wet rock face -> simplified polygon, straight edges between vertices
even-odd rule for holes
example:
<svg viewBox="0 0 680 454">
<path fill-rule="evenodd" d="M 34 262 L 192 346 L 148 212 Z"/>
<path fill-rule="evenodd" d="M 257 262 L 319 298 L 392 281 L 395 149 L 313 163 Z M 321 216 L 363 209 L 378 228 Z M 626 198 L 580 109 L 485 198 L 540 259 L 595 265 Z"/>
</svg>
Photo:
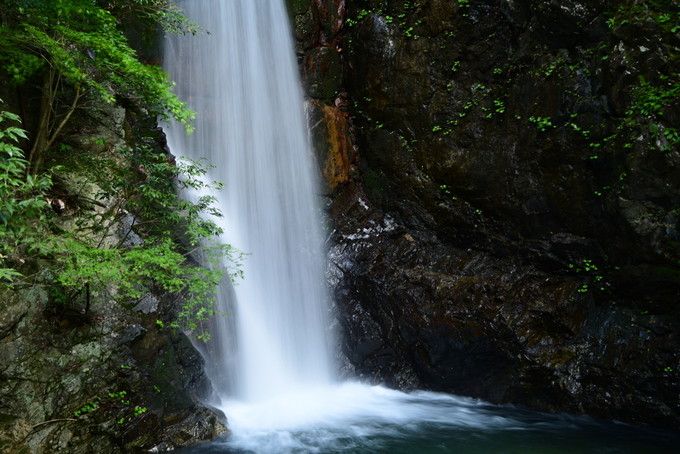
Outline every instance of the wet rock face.
<svg viewBox="0 0 680 454">
<path fill-rule="evenodd" d="M 47 295 L 37 289 L 28 292 L 13 293 L 5 290 L 1 295 L 3 308 L 0 328 L 0 452 L 71 453 L 111 453 L 147 450 L 159 444 L 170 447 L 180 447 L 212 439 L 226 431 L 222 423 L 224 417 L 195 403 L 209 385 L 202 371 L 202 360 L 185 336 L 179 333 L 163 332 L 155 325 L 155 318 L 164 316 L 157 312 L 147 316 L 126 310 L 114 302 L 97 301 L 87 315 L 76 308 L 55 308 L 48 301 Z"/>
<path fill-rule="evenodd" d="M 332 100 L 338 92 L 342 78 L 342 69 L 340 56 L 335 48 L 325 46 L 310 50 L 305 56 L 305 79 L 307 83 L 306 91 L 313 98 L 325 100 Z"/>
<path fill-rule="evenodd" d="M 309 99 L 306 106 L 312 141 L 320 171 L 323 176 L 325 193 L 330 194 L 340 186 L 350 181 L 350 175 L 355 171 L 356 155 L 354 143 L 352 125 L 348 111 L 347 93 L 343 89 L 343 80 L 346 62 L 344 54 L 342 29 L 347 12 L 347 0 L 287 0 L 288 10 L 290 14 L 296 39 L 305 90 Z"/>
<path fill-rule="evenodd" d="M 502 0 L 382 2 L 346 1 L 344 26 L 336 31 L 333 16 L 312 1 L 305 11 L 315 18 L 312 40 L 297 39 L 306 85 L 335 87 L 327 92 L 309 91 L 318 112 L 338 104 L 347 119 L 348 178 L 331 180 L 330 218 L 333 222 L 329 277 L 337 301 L 345 354 L 357 375 L 403 387 L 424 387 L 554 410 L 567 410 L 636 422 L 675 426 L 680 423 L 680 305 L 680 223 L 680 150 L 660 130 L 679 127 L 679 108 L 666 100 L 662 115 L 632 115 L 644 80 L 660 84 L 659 74 L 677 73 L 677 58 L 671 58 L 674 39 L 655 19 L 611 21 L 621 2 Z M 311 116 L 316 148 L 322 164 L 338 152 L 326 136 L 328 119 L 318 113 Z M 333 46 L 341 63 L 341 83 L 337 84 L 338 70 L 310 72 L 308 68 L 327 68 L 321 48 Z"/>
<path fill-rule="evenodd" d="M 617 301 L 603 301 L 582 289 L 589 281 L 585 277 L 550 271 L 538 259 L 528 259 L 510 251 L 485 251 L 448 245 L 430 231 L 411 225 L 408 220 L 377 210 L 363 193 L 339 195 L 333 208 L 336 224 L 330 256 L 330 278 L 343 335 L 342 348 L 359 378 L 406 389 L 425 388 L 480 397 L 496 402 L 518 403 L 549 411 L 568 411 L 641 423 L 671 426 L 678 425 L 677 385 L 674 366 L 677 362 L 679 320 L 673 312 L 642 310 Z M 346 192 L 357 191 L 347 186 Z"/>
<path fill-rule="evenodd" d="M 349 182 L 354 152 L 351 140 L 351 134 L 348 114 L 340 108 L 333 105 L 328 105 L 318 100 L 308 102 L 308 117 L 310 121 L 312 140 L 317 151 L 320 169 L 327 191 L 331 192 L 341 185 Z"/>
</svg>

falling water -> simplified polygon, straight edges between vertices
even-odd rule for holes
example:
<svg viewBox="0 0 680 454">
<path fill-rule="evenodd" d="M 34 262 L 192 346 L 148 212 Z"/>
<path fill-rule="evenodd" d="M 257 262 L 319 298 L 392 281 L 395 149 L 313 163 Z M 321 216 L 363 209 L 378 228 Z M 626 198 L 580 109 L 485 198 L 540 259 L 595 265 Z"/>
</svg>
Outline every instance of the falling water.
<svg viewBox="0 0 680 454">
<path fill-rule="evenodd" d="M 172 37 L 167 40 L 165 54 L 166 69 L 177 83 L 176 93 L 197 112 L 195 132 L 188 136 L 178 124 L 166 127 L 169 144 L 173 152 L 195 160 L 203 157 L 214 166 L 209 176 L 224 183 L 225 189 L 218 196 L 219 207 L 223 213 L 224 240 L 247 254 L 243 268 L 245 279 L 230 289 L 226 286 L 220 290 L 222 316 L 236 320 L 223 320 L 213 328 L 214 339 L 208 357 L 208 371 L 219 393 L 249 401 L 263 399 L 300 388 L 329 384 L 331 377 L 325 316 L 328 305 L 323 273 L 324 258 L 315 164 L 308 138 L 297 65 L 283 0 L 194 0 L 179 2 L 187 15 L 205 30 L 196 36 Z"/>
<path fill-rule="evenodd" d="M 327 302 L 323 273 L 324 265 L 315 163 L 309 146 L 293 46 L 283 0 L 180 0 L 186 14 L 206 31 L 196 36 L 167 38 L 164 65 L 177 85 L 177 93 L 198 113 L 194 135 L 187 136 L 179 124 L 165 125 L 169 144 L 174 153 L 195 160 L 204 158 L 215 166 L 209 177 L 225 183 L 225 190 L 215 194 L 224 217 L 219 220 L 225 232 L 222 240 L 247 253 L 244 267 L 245 279 L 232 286 L 226 281 L 218 290 L 218 315 L 211 324 L 212 341 L 202 349 L 206 359 L 206 370 L 216 392 L 212 403 L 225 410 L 232 435 L 227 439 L 196 449 L 200 452 L 405 452 L 571 452 L 600 446 L 603 440 L 615 440 L 624 451 L 632 446 L 649 446 L 659 440 L 658 435 L 632 439 L 630 430 L 601 425 L 590 420 L 533 413 L 454 396 L 425 392 L 406 393 L 357 383 L 333 383 L 332 366 L 325 334 Z M 673 446 L 672 438 L 660 447 Z"/>
</svg>

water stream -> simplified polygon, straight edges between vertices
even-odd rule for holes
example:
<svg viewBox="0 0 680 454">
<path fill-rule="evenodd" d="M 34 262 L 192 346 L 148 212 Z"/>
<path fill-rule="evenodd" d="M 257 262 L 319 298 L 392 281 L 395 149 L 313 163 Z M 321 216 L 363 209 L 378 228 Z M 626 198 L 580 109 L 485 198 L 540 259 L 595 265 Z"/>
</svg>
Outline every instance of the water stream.
<svg viewBox="0 0 680 454">
<path fill-rule="evenodd" d="M 324 284 L 324 258 L 316 167 L 308 138 L 298 71 L 284 5 L 281 0 L 193 0 L 180 3 L 188 15 L 205 30 L 196 36 L 168 38 L 165 54 L 166 68 L 177 83 L 177 93 L 197 112 L 196 131 L 188 136 L 180 125 L 166 127 L 169 144 L 173 152 L 195 160 L 204 159 L 215 166 L 209 176 L 225 184 L 225 189 L 218 194 L 218 205 L 223 214 L 224 240 L 247 254 L 243 270 L 246 277 L 231 289 L 226 285 L 221 292 L 221 310 L 229 320 L 212 328 L 214 340 L 208 353 L 209 373 L 222 400 L 236 398 L 252 401 L 274 397 L 298 388 L 330 384 L 332 375 L 326 330 L 327 294 Z"/>
<path fill-rule="evenodd" d="M 654 447 L 661 452 L 673 443 L 661 436 L 632 431 L 615 424 L 603 425 L 588 419 L 532 413 L 508 407 L 496 407 L 475 400 L 427 392 L 406 393 L 358 383 L 340 383 L 335 380 L 327 330 L 328 295 L 324 283 L 325 260 L 318 192 L 318 172 L 309 143 L 302 94 L 284 0 L 185 0 L 179 2 L 189 16 L 209 33 L 166 39 L 164 65 L 177 85 L 177 93 L 197 112 L 196 131 L 188 137 L 181 126 L 170 124 L 165 127 L 170 147 L 175 154 L 212 163 L 210 178 L 224 182 L 226 188 L 216 195 L 224 217 L 220 219 L 225 231 L 223 239 L 246 253 L 244 279 L 233 286 L 226 282 L 219 291 L 219 317 L 212 323 L 212 341 L 203 348 L 207 372 L 216 390 L 211 403 L 226 412 L 231 430 L 230 437 L 189 452 L 371 452 L 570 452 L 606 447 L 611 448 L 594 452 L 625 452 L 632 447 Z"/>
</svg>

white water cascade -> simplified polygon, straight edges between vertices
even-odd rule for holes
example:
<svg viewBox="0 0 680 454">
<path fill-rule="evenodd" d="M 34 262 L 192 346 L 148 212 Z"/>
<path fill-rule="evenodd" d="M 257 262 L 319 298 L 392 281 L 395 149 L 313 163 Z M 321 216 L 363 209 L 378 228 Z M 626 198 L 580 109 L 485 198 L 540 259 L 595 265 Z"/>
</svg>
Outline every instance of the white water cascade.
<svg viewBox="0 0 680 454">
<path fill-rule="evenodd" d="M 297 65 L 283 0 L 192 0 L 179 2 L 186 14 L 204 30 L 196 36 L 171 37 L 166 41 L 165 68 L 177 83 L 176 92 L 197 114 L 194 133 L 188 136 L 179 124 L 166 127 L 169 145 L 173 152 L 192 159 L 205 159 L 214 166 L 209 177 L 224 183 L 225 189 L 216 196 L 223 215 L 224 240 L 246 254 L 243 270 L 246 277 L 231 289 L 222 288 L 220 297 L 223 316 L 234 319 L 214 326 L 212 351 L 208 354 L 209 374 L 222 398 L 235 397 L 248 401 L 262 400 L 299 389 L 330 384 L 332 374 L 326 331 L 327 292 L 325 287 L 323 243 L 316 168 L 308 137 Z"/>
</svg>

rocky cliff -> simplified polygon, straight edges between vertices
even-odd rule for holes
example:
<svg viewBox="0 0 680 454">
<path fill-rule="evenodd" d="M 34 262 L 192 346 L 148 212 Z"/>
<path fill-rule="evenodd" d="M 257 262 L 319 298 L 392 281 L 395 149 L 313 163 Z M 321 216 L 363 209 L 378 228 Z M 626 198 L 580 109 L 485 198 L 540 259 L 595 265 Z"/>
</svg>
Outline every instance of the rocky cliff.
<svg viewBox="0 0 680 454">
<path fill-rule="evenodd" d="M 162 292 L 146 294 L 139 300 L 124 304 L 115 301 L 116 289 L 85 295 L 83 291 L 64 302 L 45 286 L 29 286 L 0 291 L 0 451 L 11 453 L 110 453 L 147 451 L 153 448 L 163 451 L 212 439 L 226 432 L 223 415 L 198 403 L 211 389 L 203 370 L 203 360 L 187 337 L 181 331 L 168 328 L 180 309 L 179 297 L 169 297 Z M 64 135 L 63 144 L 81 160 L 79 165 L 70 165 L 67 177 L 57 179 L 52 192 L 55 200 L 51 207 L 58 211 L 61 225 L 75 230 L 87 212 L 94 209 L 109 210 L 116 200 L 95 203 L 86 196 L 97 193 L 88 172 L 102 170 L 88 168 L 85 156 L 101 158 L 110 151 L 127 144 L 146 144 L 164 150 L 164 138 L 154 119 L 131 107 L 127 109 L 105 105 L 96 107 L 92 104 L 80 111 Z M 117 241 L 138 244 L 145 240 L 133 232 L 132 224 L 115 227 Z M 47 273 L 50 268 L 34 263 L 32 273 Z"/>
<path fill-rule="evenodd" d="M 605 2 L 505 0 L 289 0 L 307 92 L 313 137 L 326 180 L 332 226 L 329 279 L 334 290 L 348 367 L 358 376 L 406 388 L 423 387 L 556 411 L 567 411 L 677 428 L 680 423 L 680 318 L 680 152 L 678 146 L 678 8 L 671 2 Z"/>
</svg>

